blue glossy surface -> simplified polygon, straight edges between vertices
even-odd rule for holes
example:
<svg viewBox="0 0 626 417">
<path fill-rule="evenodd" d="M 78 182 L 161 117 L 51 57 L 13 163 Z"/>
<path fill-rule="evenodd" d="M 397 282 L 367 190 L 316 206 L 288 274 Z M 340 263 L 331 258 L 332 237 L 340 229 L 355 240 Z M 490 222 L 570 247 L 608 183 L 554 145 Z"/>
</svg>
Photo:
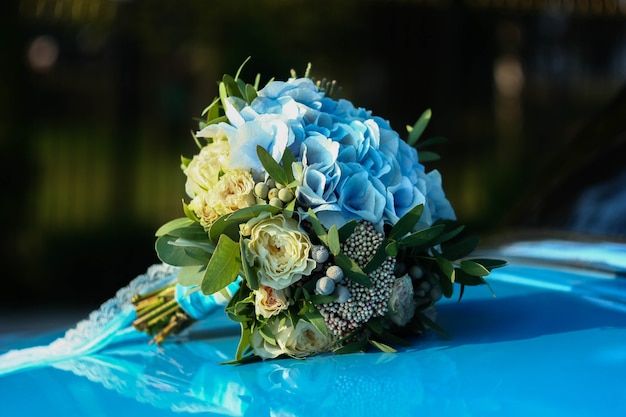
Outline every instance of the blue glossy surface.
<svg viewBox="0 0 626 417">
<path fill-rule="evenodd" d="M 439 302 L 437 321 L 452 335 L 449 340 L 432 333 L 412 340 L 412 345 L 396 354 L 372 353 L 344 355 L 325 355 L 302 360 L 282 360 L 238 366 L 219 365 L 219 361 L 232 357 L 238 338 L 238 328 L 222 317 L 194 331 L 191 342 L 165 345 L 161 350 L 145 344 L 116 345 L 99 354 L 61 363 L 53 367 L 29 370 L 0 377 L 0 415 L 58 415 L 73 416 L 176 415 L 201 412 L 211 415 L 363 416 L 368 415 L 410 416 L 546 416 L 625 416 L 626 410 L 626 280 L 602 271 L 537 266 L 512 260 L 511 266 L 493 272 L 489 281 L 496 297 L 485 287 L 469 288 L 459 304 L 456 299 Z"/>
</svg>

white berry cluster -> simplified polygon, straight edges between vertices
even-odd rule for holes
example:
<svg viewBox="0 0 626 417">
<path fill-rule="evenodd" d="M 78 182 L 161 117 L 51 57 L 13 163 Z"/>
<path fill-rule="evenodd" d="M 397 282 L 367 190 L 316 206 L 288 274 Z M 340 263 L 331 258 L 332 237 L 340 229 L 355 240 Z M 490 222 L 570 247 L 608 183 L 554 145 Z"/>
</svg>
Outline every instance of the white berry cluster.
<svg viewBox="0 0 626 417">
<path fill-rule="evenodd" d="M 336 290 L 342 287 L 346 290 L 348 297 L 344 299 L 338 299 L 333 302 L 319 305 L 319 310 L 332 334 L 338 338 L 343 337 L 358 329 L 372 318 L 384 316 L 386 312 L 394 281 L 395 258 L 388 257 L 378 268 L 368 275 L 374 285 L 368 288 L 349 279 L 344 278 L 336 284 Z M 341 251 L 356 262 L 362 269 L 372 257 L 385 237 L 376 231 L 370 222 L 360 222 L 351 236 L 341 245 Z"/>
</svg>

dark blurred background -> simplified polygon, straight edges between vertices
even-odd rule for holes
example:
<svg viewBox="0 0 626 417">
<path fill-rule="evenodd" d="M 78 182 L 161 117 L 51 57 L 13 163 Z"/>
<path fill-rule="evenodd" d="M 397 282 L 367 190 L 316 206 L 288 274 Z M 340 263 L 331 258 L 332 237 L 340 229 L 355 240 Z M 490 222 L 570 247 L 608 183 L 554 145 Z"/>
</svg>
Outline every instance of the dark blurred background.
<svg viewBox="0 0 626 417">
<path fill-rule="evenodd" d="M 155 230 L 163 223 L 181 215 L 185 179 L 179 168 L 179 156 L 192 156 L 196 149 L 189 132 L 197 127 L 195 119 L 217 93 L 216 82 L 224 72 L 233 74 L 248 55 L 253 57 L 243 70 L 243 78 L 252 81 L 258 72 L 266 82 L 270 77 L 287 78 L 292 67 L 301 74 L 311 61 L 314 77 L 336 79 L 343 88 L 343 96 L 387 119 L 400 133 L 429 107 L 434 113 L 426 135 L 448 137 L 449 143 L 436 149 L 444 158 L 426 167 L 442 171 L 445 189 L 461 220 L 472 232 L 489 235 L 511 224 L 511 212 L 519 213 L 519 200 L 534 183 L 546 183 L 543 172 L 572 148 L 586 126 L 607 111 L 623 88 L 626 77 L 626 0 L 344 0 L 340 1 L 236 0 L 11 0 L 1 3 L 0 58 L 0 251 L 2 258 L 1 310 L 14 312 L 19 308 L 70 306 L 92 310 L 157 260 L 153 248 Z M 614 132 L 586 137 L 581 153 L 593 148 Z"/>
</svg>

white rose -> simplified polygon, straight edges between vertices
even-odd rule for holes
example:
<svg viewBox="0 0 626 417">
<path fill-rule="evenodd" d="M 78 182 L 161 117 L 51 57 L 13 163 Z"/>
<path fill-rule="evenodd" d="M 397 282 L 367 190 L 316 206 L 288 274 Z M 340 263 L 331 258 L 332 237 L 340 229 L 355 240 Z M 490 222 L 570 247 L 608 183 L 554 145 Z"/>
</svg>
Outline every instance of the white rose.
<svg viewBox="0 0 626 417">
<path fill-rule="evenodd" d="M 261 335 L 260 331 L 257 329 L 252 332 L 250 339 L 250 344 L 255 354 L 263 359 L 272 359 L 277 357 L 285 353 L 283 349 L 277 345 L 271 343 Z M 274 334 L 278 333 L 278 321 L 274 321 L 267 324 L 271 329 Z"/>
<path fill-rule="evenodd" d="M 231 213 L 239 209 L 252 206 L 257 202 L 253 194 L 255 183 L 250 172 L 242 170 L 234 170 L 224 173 L 219 180 L 209 193 L 210 199 L 210 204 L 217 213 L 221 215 Z"/>
<path fill-rule="evenodd" d="M 212 142 L 203 147 L 198 154 L 194 156 L 184 171 L 187 178 L 185 189 L 189 197 L 193 198 L 200 194 L 209 190 L 218 182 L 221 173 L 225 171 L 230 161 L 230 147 L 228 142 L 225 137 L 218 137 Z"/>
<path fill-rule="evenodd" d="M 411 278 L 408 274 L 396 279 L 393 286 L 391 295 L 388 302 L 388 306 L 387 317 L 398 326 L 405 326 L 415 313 L 416 305 L 414 298 L 414 292 Z"/>
<path fill-rule="evenodd" d="M 278 314 L 289 306 L 289 302 L 287 298 L 284 290 L 277 290 L 267 286 L 260 285 L 258 290 L 254 291 L 255 297 L 255 312 L 257 316 L 261 316 L 265 318 L 268 318 Z"/>
<path fill-rule="evenodd" d="M 332 339 L 320 332 L 314 325 L 307 321 L 303 320 L 299 320 L 294 330 L 290 332 L 284 343 L 284 349 L 287 354 L 296 357 L 304 357 L 323 352 L 329 350 L 332 344 Z M 280 345 L 283 340 L 279 340 Z"/>
<path fill-rule="evenodd" d="M 257 274 L 260 284 L 275 289 L 284 289 L 298 281 L 304 276 L 309 276 L 317 264 L 309 256 L 312 245 L 307 234 L 301 231 L 296 221 L 281 214 L 273 215 L 268 212 L 264 212 L 240 226 L 240 231 L 247 249 L 246 259 L 250 265 L 258 268 Z"/>
</svg>

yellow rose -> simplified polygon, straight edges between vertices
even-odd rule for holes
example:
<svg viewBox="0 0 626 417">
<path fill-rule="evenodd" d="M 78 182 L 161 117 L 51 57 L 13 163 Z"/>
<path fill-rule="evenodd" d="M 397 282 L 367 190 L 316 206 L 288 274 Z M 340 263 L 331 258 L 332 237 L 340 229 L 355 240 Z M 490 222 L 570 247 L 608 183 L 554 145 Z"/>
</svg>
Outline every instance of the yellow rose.
<svg viewBox="0 0 626 417">
<path fill-rule="evenodd" d="M 251 266 L 256 266 L 260 284 L 275 289 L 284 289 L 298 281 L 304 276 L 309 276 L 317 264 L 309 256 L 312 245 L 307 234 L 301 231 L 296 221 L 281 214 L 273 215 L 268 212 L 264 212 L 240 226 L 240 231 L 247 249 L 246 259 Z"/>
<path fill-rule="evenodd" d="M 258 290 L 254 291 L 255 297 L 255 311 L 257 316 L 261 316 L 267 318 L 274 316 L 284 310 L 289 306 L 289 302 L 287 298 L 284 290 L 276 290 L 270 287 L 260 285 Z"/>
</svg>

